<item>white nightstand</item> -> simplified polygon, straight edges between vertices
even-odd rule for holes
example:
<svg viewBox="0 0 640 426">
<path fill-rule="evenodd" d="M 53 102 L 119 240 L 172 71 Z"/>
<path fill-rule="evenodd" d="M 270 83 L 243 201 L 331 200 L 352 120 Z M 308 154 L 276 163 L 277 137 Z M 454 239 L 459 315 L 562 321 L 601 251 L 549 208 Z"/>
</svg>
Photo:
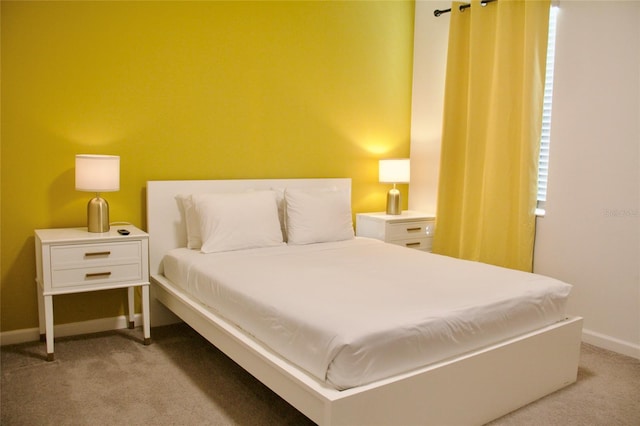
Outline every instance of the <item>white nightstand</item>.
<svg viewBox="0 0 640 426">
<path fill-rule="evenodd" d="M 35 235 L 39 321 L 40 335 L 46 337 L 47 360 L 52 361 L 54 357 L 53 296 L 58 295 L 128 287 L 128 305 L 129 329 L 134 327 L 134 287 L 142 286 L 142 304 L 144 345 L 150 345 L 148 244 L 148 234 L 131 225 L 112 226 L 110 231 L 105 233 L 89 233 L 86 228 L 35 229 Z M 118 233 L 118 229 L 125 229 L 130 232 L 126 236 Z"/>
<path fill-rule="evenodd" d="M 414 211 L 404 211 L 399 215 L 389 215 L 385 213 L 362 213 L 356 214 L 356 235 L 365 237 L 376 238 L 391 243 L 425 251 L 431 251 L 433 234 L 435 230 L 435 215 L 427 214 Z"/>
</svg>

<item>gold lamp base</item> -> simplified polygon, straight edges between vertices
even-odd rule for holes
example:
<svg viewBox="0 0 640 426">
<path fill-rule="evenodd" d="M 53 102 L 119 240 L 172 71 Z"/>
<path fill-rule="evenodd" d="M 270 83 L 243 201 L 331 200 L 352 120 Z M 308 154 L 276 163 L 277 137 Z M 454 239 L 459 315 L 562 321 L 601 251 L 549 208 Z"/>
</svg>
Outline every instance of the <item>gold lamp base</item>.
<svg viewBox="0 0 640 426">
<path fill-rule="evenodd" d="M 109 218 L 109 207 L 107 201 L 97 194 L 95 198 L 91 199 L 88 204 L 87 211 L 88 232 L 97 233 L 104 233 L 110 231 Z"/>
<path fill-rule="evenodd" d="M 400 190 L 396 189 L 395 184 L 393 188 L 388 191 L 387 197 L 386 214 L 391 215 L 400 215 L 402 212 L 400 202 Z"/>
</svg>

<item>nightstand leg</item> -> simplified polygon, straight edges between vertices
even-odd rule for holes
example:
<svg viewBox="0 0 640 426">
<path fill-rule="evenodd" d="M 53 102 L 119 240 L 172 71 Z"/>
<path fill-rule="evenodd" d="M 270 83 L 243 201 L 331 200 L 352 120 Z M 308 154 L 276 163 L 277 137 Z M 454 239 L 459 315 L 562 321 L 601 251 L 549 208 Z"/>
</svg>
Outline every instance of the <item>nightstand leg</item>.
<svg viewBox="0 0 640 426">
<path fill-rule="evenodd" d="M 39 331 L 40 341 L 45 343 L 46 337 L 45 317 L 44 308 L 44 301 L 43 290 L 38 281 L 37 283 L 37 295 L 38 309 Z"/>
<path fill-rule="evenodd" d="M 53 361 L 54 357 L 54 338 L 53 315 L 53 296 L 44 296 L 45 325 L 46 343 L 47 357 L 47 361 Z"/>
<path fill-rule="evenodd" d="M 135 326 L 135 316 L 134 303 L 135 299 L 134 294 L 134 288 L 136 287 L 128 287 L 128 327 L 129 329 L 133 329 Z"/>
<path fill-rule="evenodd" d="M 149 345 L 151 343 L 150 332 L 150 325 L 149 302 L 149 285 L 142 285 L 142 305 L 143 321 L 144 343 L 145 345 Z"/>
</svg>

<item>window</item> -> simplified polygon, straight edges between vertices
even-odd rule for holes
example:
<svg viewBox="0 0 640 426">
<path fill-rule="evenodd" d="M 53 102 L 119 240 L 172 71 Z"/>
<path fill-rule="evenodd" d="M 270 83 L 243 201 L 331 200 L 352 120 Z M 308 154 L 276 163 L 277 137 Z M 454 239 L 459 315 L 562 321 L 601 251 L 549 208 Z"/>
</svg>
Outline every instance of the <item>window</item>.
<svg viewBox="0 0 640 426">
<path fill-rule="evenodd" d="M 542 129 L 541 134 L 539 160 L 537 191 L 537 205 L 539 214 L 544 214 L 547 191 L 550 140 L 551 118 L 553 87 L 554 62 L 555 58 L 556 22 L 558 7 L 553 5 L 550 10 L 547 53 L 543 108 Z"/>
</svg>

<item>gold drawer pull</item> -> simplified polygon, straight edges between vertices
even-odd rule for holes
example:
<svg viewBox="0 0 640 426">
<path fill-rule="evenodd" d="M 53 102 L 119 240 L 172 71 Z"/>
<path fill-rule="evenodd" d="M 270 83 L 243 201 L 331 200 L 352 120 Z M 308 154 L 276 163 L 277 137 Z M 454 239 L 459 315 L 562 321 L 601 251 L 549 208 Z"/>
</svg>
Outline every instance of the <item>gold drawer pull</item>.
<svg viewBox="0 0 640 426">
<path fill-rule="evenodd" d="M 411 243 L 407 243 L 405 244 L 407 247 L 418 246 L 422 243 L 418 242 L 413 242 Z"/>
<path fill-rule="evenodd" d="M 412 232 L 419 231 L 423 228 L 419 227 L 414 227 L 412 228 L 406 228 L 407 232 Z"/>
<path fill-rule="evenodd" d="M 96 273 L 87 273 L 85 274 L 85 278 L 89 279 L 94 278 L 106 278 L 110 276 L 111 274 L 111 272 L 100 272 Z"/>
<path fill-rule="evenodd" d="M 89 252 L 85 253 L 85 257 L 100 256 L 108 256 L 112 253 L 109 251 L 104 251 L 100 252 Z"/>
</svg>

